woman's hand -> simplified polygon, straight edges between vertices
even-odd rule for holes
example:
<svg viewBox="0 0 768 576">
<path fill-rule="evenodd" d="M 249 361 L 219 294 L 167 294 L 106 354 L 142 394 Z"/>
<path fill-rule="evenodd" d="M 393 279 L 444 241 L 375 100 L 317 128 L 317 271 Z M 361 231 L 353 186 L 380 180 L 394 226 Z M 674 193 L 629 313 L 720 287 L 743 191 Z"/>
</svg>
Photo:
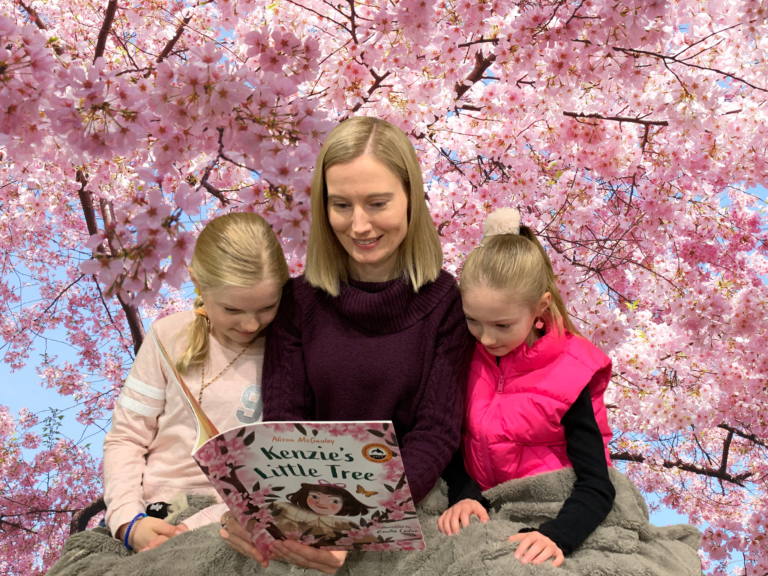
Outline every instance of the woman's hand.
<svg viewBox="0 0 768 576">
<path fill-rule="evenodd" d="M 537 531 L 525 533 L 519 533 L 509 538 L 509 541 L 519 541 L 520 543 L 515 553 L 515 558 L 520 560 L 522 564 L 540 564 L 553 557 L 553 566 L 558 567 L 564 562 L 564 555 L 558 546 L 549 538 L 538 532 Z"/>
<path fill-rule="evenodd" d="M 156 547 L 175 535 L 178 527 L 170 524 L 161 519 L 150 517 L 143 517 L 135 522 L 130 532 L 128 543 L 133 550 L 140 552 Z M 124 524 L 118 531 L 116 535 L 119 539 L 123 540 L 128 524 Z"/>
<path fill-rule="evenodd" d="M 471 515 L 476 515 L 482 523 L 488 522 L 489 516 L 485 508 L 476 500 L 470 499 L 466 499 L 459 502 L 444 512 L 438 520 L 438 527 L 441 532 L 449 536 L 459 533 L 461 527 L 465 527 L 469 525 Z"/>
<path fill-rule="evenodd" d="M 252 545 L 249 534 L 239 523 L 229 511 L 222 515 L 221 522 L 224 527 L 220 530 L 220 534 L 227 542 L 229 546 L 238 552 L 257 561 L 266 569 L 269 565 L 269 558 L 265 557 L 257 548 Z"/>
<path fill-rule="evenodd" d="M 302 568 L 311 568 L 331 575 L 336 574 L 337 570 L 343 565 L 347 555 L 347 551 L 330 551 L 317 549 L 293 540 L 287 540 L 283 541 L 276 541 L 270 545 L 270 549 L 278 558 Z"/>
</svg>

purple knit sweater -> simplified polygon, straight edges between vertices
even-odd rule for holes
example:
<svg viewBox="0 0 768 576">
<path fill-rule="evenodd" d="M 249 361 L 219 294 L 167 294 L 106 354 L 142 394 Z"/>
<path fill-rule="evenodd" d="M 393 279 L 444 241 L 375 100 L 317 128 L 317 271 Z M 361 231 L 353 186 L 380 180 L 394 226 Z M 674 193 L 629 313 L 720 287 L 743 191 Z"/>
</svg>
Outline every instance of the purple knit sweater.
<svg viewBox="0 0 768 576">
<path fill-rule="evenodd" d="M 457 285 L 452 275 L 443 271 L 436 281 L 414 292 L 409 282 L 402 278 L 381 283 L 349 282 L 336 298 L 307 284 L 301 276 L 287 283 L 276 319 L 270 326 L 266 349 L 262 387 L 264 403 L 264 421 L 329 421 L 392 420 L 396 430 L 412 495 L 417 503 L 431 490 L 459 444 L 462 415 L 462 397 L 473 341 L 467 329 Z"/>
</svg>

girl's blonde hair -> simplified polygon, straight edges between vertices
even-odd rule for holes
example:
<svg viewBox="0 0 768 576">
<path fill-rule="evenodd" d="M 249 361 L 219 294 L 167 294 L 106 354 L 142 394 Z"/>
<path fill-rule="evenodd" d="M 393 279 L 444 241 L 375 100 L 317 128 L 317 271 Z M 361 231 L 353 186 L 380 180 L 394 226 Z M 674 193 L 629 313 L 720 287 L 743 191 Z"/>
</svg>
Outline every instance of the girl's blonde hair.
<svg viewBox="0 0 768 576">
<path fill-rule="evenodd" d="M 426 283 L 436 280 L 442 267 L 443 257 L 439 237 L 426 204 L 422 174 L 415 150 L 405 133 L 395 126 L 383 120 L 369 117 L 354 117 L 341 122 L 328 136 L 318 156 L 311 186 L 311 223 L 304 278 L 313 286 L 321 289 L 333 296 L 338 296 L 342 282 L 347 282 L 350 275 L 347 254 L 330 225 L 327 209 L 327 188 L 325 180 L 326 171 L 334 165 L 349 163 L 366 154 L 380 162 L 398 177 L 408 197 L 408 230 L 399 250 L 395 273 L 409 278 L 416 292 Z"/>
<path fill-rule="evenodd" d="M 286 261 L 280 244 L 268 223 L 259 215 L 252 213 L 230 213 L 211 220 L 199 234 L 190 267 L 200 289 L 206 292 L 224 287 L 251 287 L 264 279 L 273 279 L 282 287 L 290 277 Z M 185 374 L 191 366 L 203 363 L 209 354 L 209 337 L 208 320 L 204 315 L 197 315 L 188 329 L 188 346 L 176 364 L 177 371 Z M 194 301 L 194 309 L 203 307 L 203 298 L 199 294 Z"/>
<path fill-rule="evenodd" d="M 531 229 L 525 226 L 519 226 L 519 233 L 505 232 L 486 235 L 479 246 L 473 249 L 467 257 L 460 275 L 460 289 L 463 294 L 480 284 L 513 294 L 516 300 L 526 306 L 535 307 L 546 292 L 552 294 L 548 311 L 558 327 L 562 318 L 562 326 L 572 334 L 581 335 L 572 321 L 557 287 L 552 265 L 546 252 Z"/>
</svg>

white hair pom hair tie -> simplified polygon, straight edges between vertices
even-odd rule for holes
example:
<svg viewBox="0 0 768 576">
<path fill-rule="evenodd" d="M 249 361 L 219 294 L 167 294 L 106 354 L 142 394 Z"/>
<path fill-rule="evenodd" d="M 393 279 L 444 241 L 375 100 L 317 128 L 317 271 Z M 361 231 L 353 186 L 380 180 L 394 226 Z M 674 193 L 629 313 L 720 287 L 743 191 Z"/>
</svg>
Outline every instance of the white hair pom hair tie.
<svg viewBox="0 0 768 576">
<path fill-rule="evenodd" d="M 483 228 L 483 237 L 486 238 L 496 235 L 509 234 L 520 234 L 520 212 L 516 209 L 507 207 L 498 209 L 488 215 L 485 220 Z"/>
</svg>

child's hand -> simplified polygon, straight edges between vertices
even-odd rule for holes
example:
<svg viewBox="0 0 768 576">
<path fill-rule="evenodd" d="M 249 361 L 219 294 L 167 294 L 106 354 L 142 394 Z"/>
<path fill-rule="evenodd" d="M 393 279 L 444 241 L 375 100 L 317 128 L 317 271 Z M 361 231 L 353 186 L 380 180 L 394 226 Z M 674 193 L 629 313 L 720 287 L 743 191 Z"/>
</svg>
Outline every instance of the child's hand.
<svg viewBox="0 0 768 576">
<path fill-rule="evenodd" d="M 515 553 L 515 558 L 520 560 L 522 564 L 540 564 L 554 557 L 553 566 L 558 567 L 564 562 L 564 555 L 558 546 L 549 538 L 538 532 L 519 533 L 513 536 L 509 537 L 509 541 L 519 541 L 520 543 Z"/>
<path fill-rule="evenodd" d="M 459 502 L 444 512 L 438 520 L 438 527 L 440 531 L 448 536 L 459 533 L 461 527 L 465 527 L 469 525 L 471 515 L 475 515 L 484 523 L 488 521 L 489 517 L 485 508 L 476 500 L 470 499 L 466 499 Z"/>
<path fill-rule="evenodd" d="M 149 517 L 144 517 L 135 522 L 129 534 L 129 545 L 136 551 L 141 552 L 149 548 L 158 546 L 176 534 L 177 527 L 170 524 L 161 519 Z M 125 532 L 126 524 L 118 531 L 118 536 L 122 538 Z"/>
<path fill-rule="evenodd" d="M 154 538 L 145 548 L 139 551 L 144 551 L 150 549 L 156 548 L 169 539 L 167 535 L 163 534 Z M 171 537 L 179 536 L 178 535 L 189 530 L 185 524 L 181 524 L 175 527 L 175 531 Z"/>
</svg>

